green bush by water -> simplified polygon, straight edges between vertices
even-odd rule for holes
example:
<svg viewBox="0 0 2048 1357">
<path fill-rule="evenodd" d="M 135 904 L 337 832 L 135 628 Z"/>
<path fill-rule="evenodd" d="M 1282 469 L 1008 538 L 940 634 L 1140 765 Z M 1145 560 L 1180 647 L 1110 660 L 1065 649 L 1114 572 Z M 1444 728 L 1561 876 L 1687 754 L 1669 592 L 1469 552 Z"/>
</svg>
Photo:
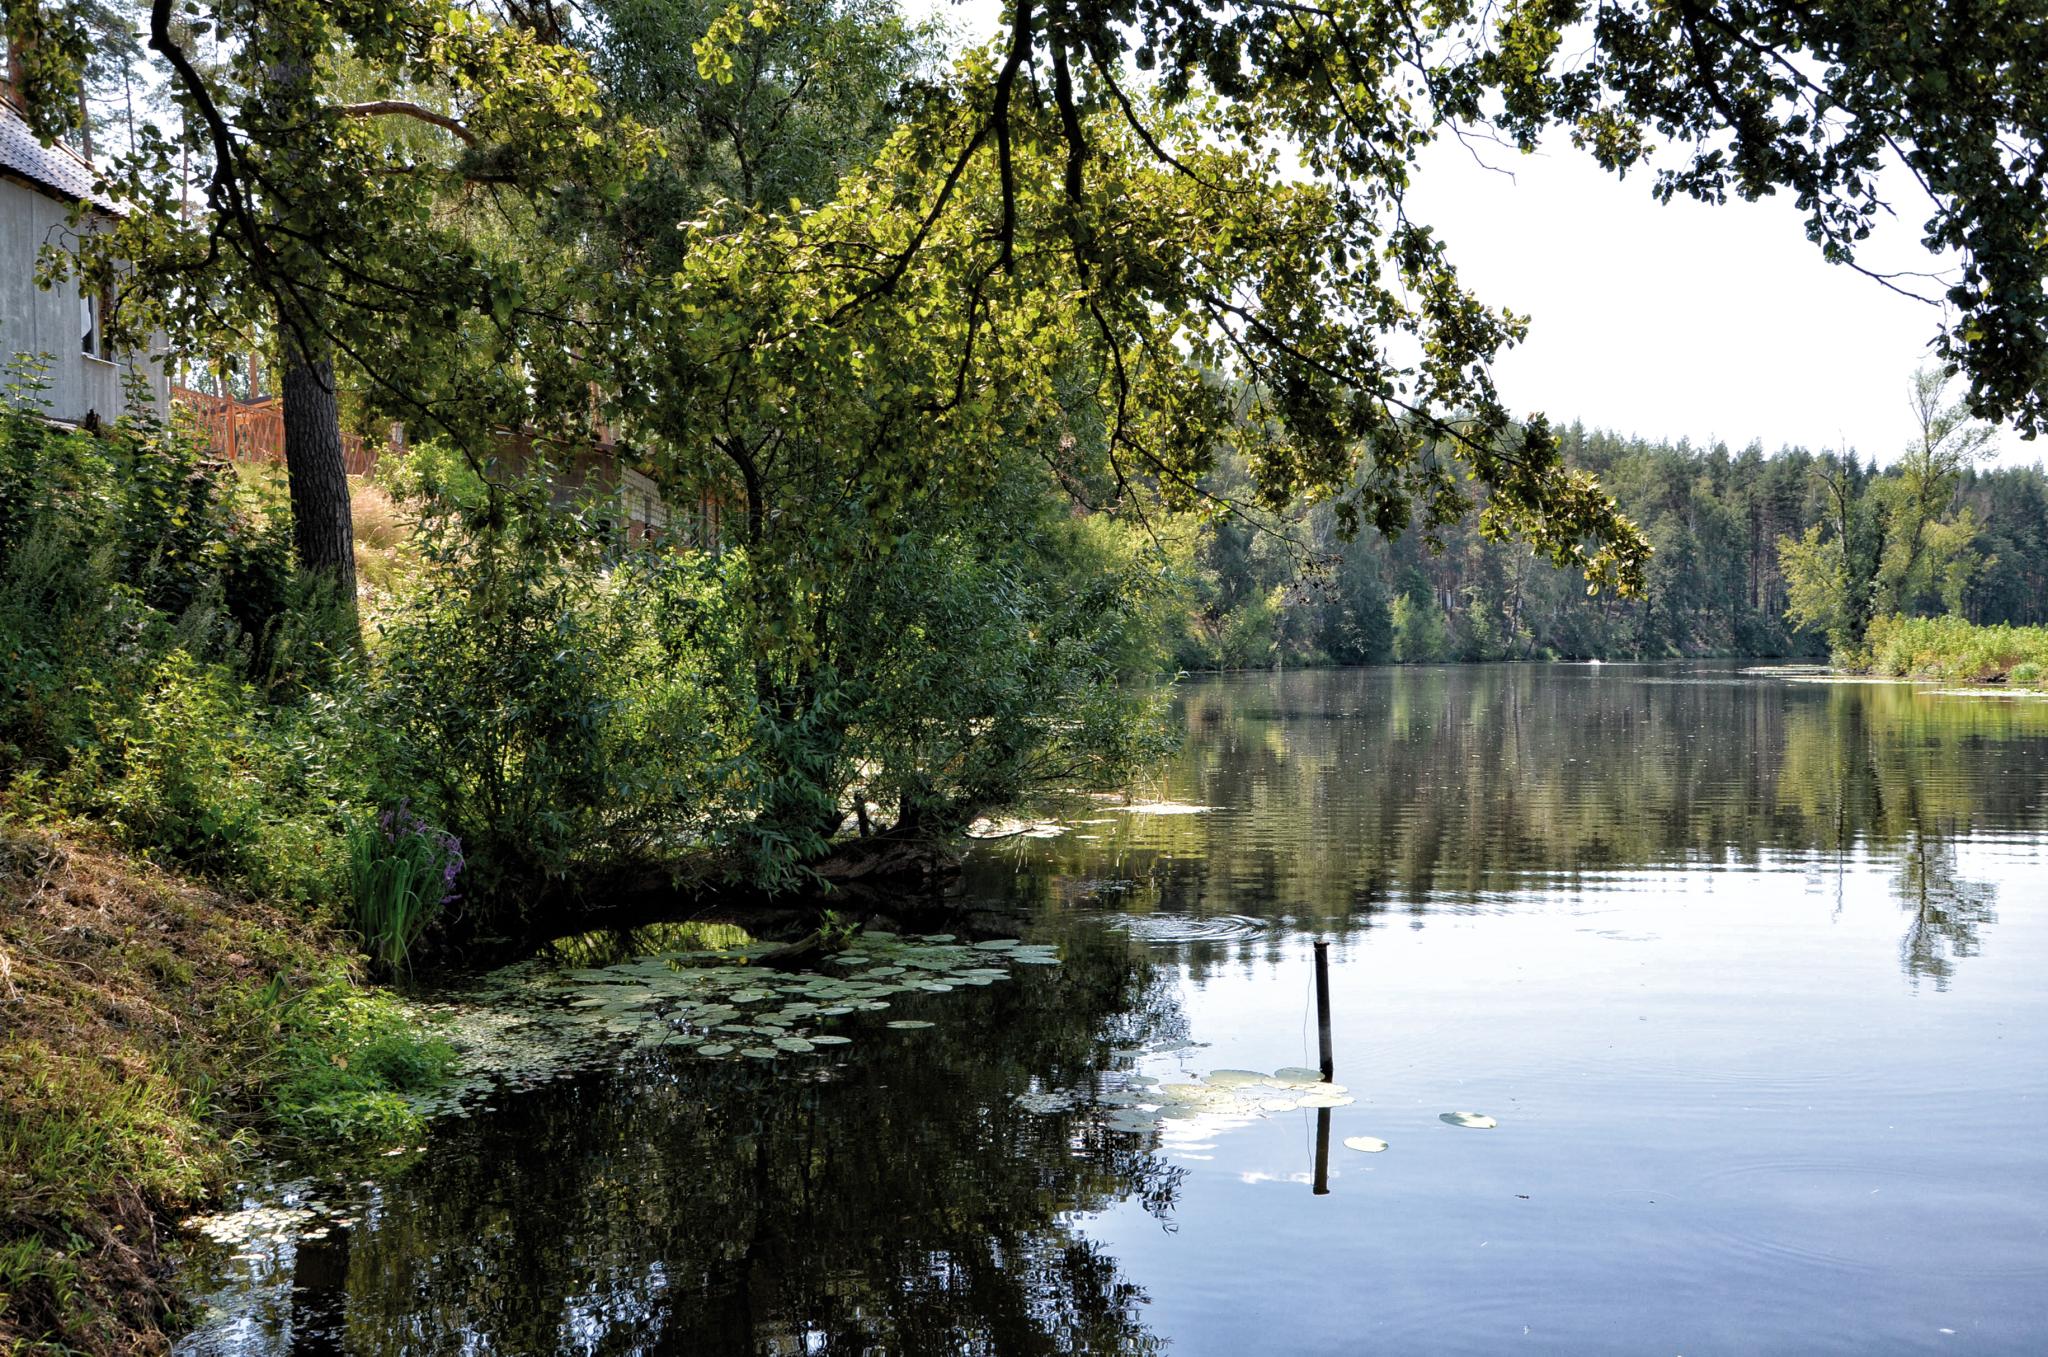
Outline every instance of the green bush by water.
<svg viewBox="0 0 2048 1357">
<path fill-rule="evenodd" d="M 2048 664 L 2048 627 L 1978 626 L 1957 617 L 1910 617 L 1884 616 L 1872 620 L 1866 640 L 1867 661 L 1851 665 L 1885 675 L 1947 681 L 2036 683 Z"/>
<path fill-rule="evenodd" d="M 343 972 L 331 972 L 297 992 L 277 984 L 251 993 L 246 1000 L 251 1018 L 268 1022 L 278 1036 L 265 1068 L 264 1098 L 269 1120 L 289 1133 L 312 1141 L 366 1145 L 392 1144 L 418 1134 L 423 1121 L 406 1096 L 431 1089 L 446 1077 L 455 1059 L 452 1047 L 425 1028 L 403 1003 L 387 992 L 355 985 Z"/>
</svg>

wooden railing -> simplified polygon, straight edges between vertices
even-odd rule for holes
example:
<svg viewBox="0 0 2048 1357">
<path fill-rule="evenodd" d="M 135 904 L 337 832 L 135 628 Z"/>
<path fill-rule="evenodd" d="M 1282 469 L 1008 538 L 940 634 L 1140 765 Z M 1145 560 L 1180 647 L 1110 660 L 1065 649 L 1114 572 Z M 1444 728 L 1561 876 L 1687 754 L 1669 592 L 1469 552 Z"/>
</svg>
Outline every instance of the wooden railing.
<svg viewBox="0 0 2048 1357">
<path fill-rule="evenodd" d="M 230 397 L 212 395 L 174 384 L 170 389 L 173 402 L 192 411 L 197 426 L 217 455 L 234 461 L 282 465 L 284 461 L 284 429 L 281 400 L 240 401 Z M 353 433 L 342 433 L 345 468 L 350 475 L 367 475 L 375 468 L 379 446 Z"/>
</svg>

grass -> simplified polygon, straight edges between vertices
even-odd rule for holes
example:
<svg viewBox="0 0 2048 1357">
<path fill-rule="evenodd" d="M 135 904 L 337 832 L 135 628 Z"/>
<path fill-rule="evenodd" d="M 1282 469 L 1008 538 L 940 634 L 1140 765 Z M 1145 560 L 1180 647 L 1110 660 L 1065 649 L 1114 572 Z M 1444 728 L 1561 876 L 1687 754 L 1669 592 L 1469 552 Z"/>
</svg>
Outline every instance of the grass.
<svg viewBox="0 0 2048 1357">
<path fill-rule="evenodd" d="M 359 582 L 374 595 L 392 596 L 404 590 L 418 564 L 411 549 L 412 528 L 406 510 L 386 489 L 364 478 L 351 478 L 351 509 L 355 560 Z"/>
<path fill-rule="evenodd" d="M 397 998 L 358 984 L 348 946 L 337 937 L 264 905 L 234 898 L 81 841 L 0 826 L 0 1353 L 161 1351 L 171 1300 L 161 1248 L 168 1221 L 216 1192 L 251 1133 L 371 1145 L 406 1139 L 420 1129 L 403 1093 L 429 1086 L 445 1073 L 451 1052 L 417 1025 Z"/>
<path fill-rule="evenodd" d="M 2048 669 L 2048 627 L 1979 626 L 1955 617 L 1912 618 L 1883 616 L 1873 621 L 1864 642 L 1868 663 L 1852 666 L 1891 676 L 1957 682 L 2039 685 Z"/>
</svg>

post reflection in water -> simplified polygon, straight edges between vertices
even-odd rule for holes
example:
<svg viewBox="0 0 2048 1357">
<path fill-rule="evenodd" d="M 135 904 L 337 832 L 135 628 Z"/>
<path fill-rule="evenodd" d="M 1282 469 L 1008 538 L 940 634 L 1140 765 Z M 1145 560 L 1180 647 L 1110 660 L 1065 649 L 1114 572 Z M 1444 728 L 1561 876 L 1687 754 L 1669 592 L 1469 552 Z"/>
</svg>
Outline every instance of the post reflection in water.
<svg viewBox="0 0 2048 1357">
<path fill-rule="evenodd" d="M 930 996 L 935 1028 L 899 1033 L 863 1019 L 839 1058 L 732 1066 L 657 1055 L 541 1090 L 435 1132 L 428 1154 L 345 1199 L 349 1225 L 256 1258 L 201 1257 L 193 1277 L 217 1308 L 186 1353 L 1118 1353 L 1371 1352 L 1906 1351 L 1967 1338 L 1976 1352 L 2048 1349 L 2048 1142 L 2024 1118 L 2048 1097 L 2048 702 L 1941 697 L 1901 685 L 1804 683 L 1706 665 L 1336 671 L 1190 681 L 1173 698 L 1188 744 L 1139 790 L 1181 814 L 1078 801 L 1059 836 L 978 847 L 962 884 L 968 903 L 1017 911 L 1067 959 L 991 988 Z M 1326 938 L 1343 1087 L 1301 1108 L 1315 1057 L 1315 938 Z"/>
</svg>

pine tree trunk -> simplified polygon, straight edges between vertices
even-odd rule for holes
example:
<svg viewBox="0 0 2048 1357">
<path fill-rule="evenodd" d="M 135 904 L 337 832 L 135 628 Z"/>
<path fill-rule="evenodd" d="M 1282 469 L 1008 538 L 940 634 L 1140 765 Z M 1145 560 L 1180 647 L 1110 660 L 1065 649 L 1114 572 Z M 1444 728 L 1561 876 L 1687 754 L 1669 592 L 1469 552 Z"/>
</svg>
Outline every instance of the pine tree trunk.
<svg viewBox="0 0 2048 1357">
<path fill-rule="evenodd" d="M 332 579 L 336 596 L 352 613 L 356 590 L 351 509 L 335 392 L 332 360 L 324 357 L 310 363 L 298 352 L 287 352 L 281 386 L 287 475 L 297 557 L 303 570 Z"/>
</svg>

